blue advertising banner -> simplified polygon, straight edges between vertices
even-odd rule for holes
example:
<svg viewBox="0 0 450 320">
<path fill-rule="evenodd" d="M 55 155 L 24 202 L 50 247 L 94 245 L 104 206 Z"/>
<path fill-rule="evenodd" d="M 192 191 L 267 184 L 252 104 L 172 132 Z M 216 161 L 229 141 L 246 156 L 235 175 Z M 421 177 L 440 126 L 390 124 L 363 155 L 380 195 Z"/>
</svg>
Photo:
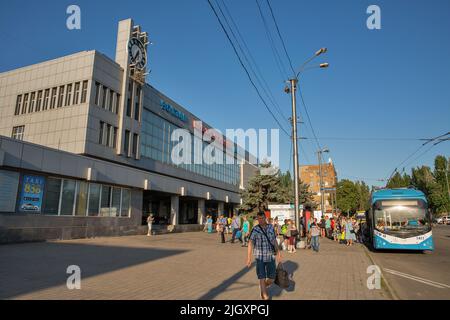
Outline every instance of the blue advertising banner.
<svg viewBox="0 0 450 320">
<path fill-rule="evenodd" d="M 42 205 L 43 194 L 45 182 L 45 178 L 41 176 L 23 175 L 22 188 L 19 205 L 19 211 L 24 212 L 41 213 Z"/>
</svg>

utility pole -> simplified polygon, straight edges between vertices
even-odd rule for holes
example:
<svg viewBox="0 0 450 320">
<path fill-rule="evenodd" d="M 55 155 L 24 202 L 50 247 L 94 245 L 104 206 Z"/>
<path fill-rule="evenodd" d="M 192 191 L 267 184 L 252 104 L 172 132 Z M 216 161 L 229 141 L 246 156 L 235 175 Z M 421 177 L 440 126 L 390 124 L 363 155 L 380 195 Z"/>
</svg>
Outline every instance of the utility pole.
<svg viewBox="0 0 450 320">
<path fill-rule="evenodd" d="M 321 150 L 320 150 L 316 153 L 318 154 L 319 168 L 319 173 L 320 181 L 319 190 L 321 198 L 321 208 L 322 216 L 324 215 L 324 211 L 323 207 L 324 205 L 323 188 L 322 170 L 321 152 Z"/>
<path fill-rule="evenodd" d="M 294 175 L 294 185 L 295 201 L 294 199 L 296 227 L 299 228 L 300 223 L 299 210 L 299 173 L 298 150 L 297 127 L 296 100 L 296 92 L 298 79 L 290 79 L 290 89 L 292 104 L 292 131 L 293 153 Z"/>
</svg>

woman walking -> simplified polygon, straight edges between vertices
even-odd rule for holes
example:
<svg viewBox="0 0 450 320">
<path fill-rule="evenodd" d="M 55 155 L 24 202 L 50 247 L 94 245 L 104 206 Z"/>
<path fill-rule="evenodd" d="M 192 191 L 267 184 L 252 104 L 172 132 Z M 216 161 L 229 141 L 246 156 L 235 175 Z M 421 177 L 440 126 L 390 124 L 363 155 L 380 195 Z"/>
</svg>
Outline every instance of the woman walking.
<svg viewBox="0 0 450 320">
<path fill-rule="evenodd" d="M 352 246 L 354 241 L 356 240 L 355 232 L 353 226 L 352 220 L 350 219 L 348 219 L 345 225 L 345 237 L 347 246 Z"/>
<path fill-rule="evenodd" d="M 148 231 L 147 236 L 151 236 L 152 232 L 152 224 L 154 221 L 154 219 L 153 214 L 150 214 L 147 219 L 148 229 Z"/>
<path fill-rule="evenodd" d="M 213 221 L 211 216 L 208 216 L 207 219 L 207 225 L 208 233 L 212 233 L 213 231 L 213 225 L 212 227 Z"/>
<path fill-rule="evenodd" d="M 295 244 L 295 239 L 298 234 L 298 231 L 293 221 L 289 219 L 288 226 L 287 234 L 288 238 L 288 252 L 293 253 L 297 252 L 296 251 Z"/>
<path fill-rule="evenodd" d="M 247 218 L 247 216 L 243 216 L 242 236 L 242 243 L 243 241 L 242 247 L 246 247 L 247 245 L 248 238 L 250 229 L 250 224 Z"/>
</svg>

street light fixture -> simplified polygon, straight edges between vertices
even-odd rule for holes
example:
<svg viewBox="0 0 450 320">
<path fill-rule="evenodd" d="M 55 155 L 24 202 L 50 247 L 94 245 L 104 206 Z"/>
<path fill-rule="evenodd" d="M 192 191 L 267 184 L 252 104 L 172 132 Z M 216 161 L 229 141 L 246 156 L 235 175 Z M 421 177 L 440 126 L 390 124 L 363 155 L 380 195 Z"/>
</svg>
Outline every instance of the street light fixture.
<svg viewBox="0 0 450 320">
<path fill-rule="evenodd" d="M 296 92 L 299 75 L 303 72 L 306 65 L 310 62 L 316 57 L 326 52 L 327 52 L 327 48 L 321 48 L 309 59 L 301 66 L 297 74 L 294 74 L 295 78 L 289 79 L 290 87 L 285 88 L 286 93 L 291 94 L 292 104 L 292 121 L 293 133 L 292 137 L 293 143 L 294 170 L 294 175 L 295 209 L 295 216 L 297 228 L 300 224 L 299 207 L 299 173 L 298 150 L 297 127 L 296 98 Z M 326 68 L 330 65 L 327 63 L 323 63 L 315 68 Z"/>
</svg>

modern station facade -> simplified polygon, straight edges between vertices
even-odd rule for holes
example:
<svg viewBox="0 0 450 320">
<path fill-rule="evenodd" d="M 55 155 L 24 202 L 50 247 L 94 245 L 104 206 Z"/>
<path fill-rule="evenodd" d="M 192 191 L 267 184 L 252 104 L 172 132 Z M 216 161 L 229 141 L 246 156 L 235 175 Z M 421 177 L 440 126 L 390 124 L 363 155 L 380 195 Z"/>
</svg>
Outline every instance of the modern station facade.
<svg viewBox="0 0 450 320">
<path fill-rule="evenodd" d="M 174 164 L 171 155 L 175 143 L 171 139 L 173 131 L 181 128 L 189 131 L 193 138 L 198 118 L 146 82 L 146 75 L 148 35 L 130 19 L 119 21 L 115 61 L 96 51 L 86 51 L 6 72 L 0 74 L 0 242 L 74 238 L 109 235 L 139 234 L 149 212 L 155 216 L 155 224 L 171 230 L 197 230 L 203 222 L 206 215 L 231 214 L 236 211 L 241 200 L 239 191 L 244 188 L 249 178 L 257 172 L 257 168 L 249 163 L 250 154 L 223 138 L 223 158 L 230 157 L 236 160 L 231 164 Z M 203 122 L 202 132 L 211 127 Z"/>
</svg>

